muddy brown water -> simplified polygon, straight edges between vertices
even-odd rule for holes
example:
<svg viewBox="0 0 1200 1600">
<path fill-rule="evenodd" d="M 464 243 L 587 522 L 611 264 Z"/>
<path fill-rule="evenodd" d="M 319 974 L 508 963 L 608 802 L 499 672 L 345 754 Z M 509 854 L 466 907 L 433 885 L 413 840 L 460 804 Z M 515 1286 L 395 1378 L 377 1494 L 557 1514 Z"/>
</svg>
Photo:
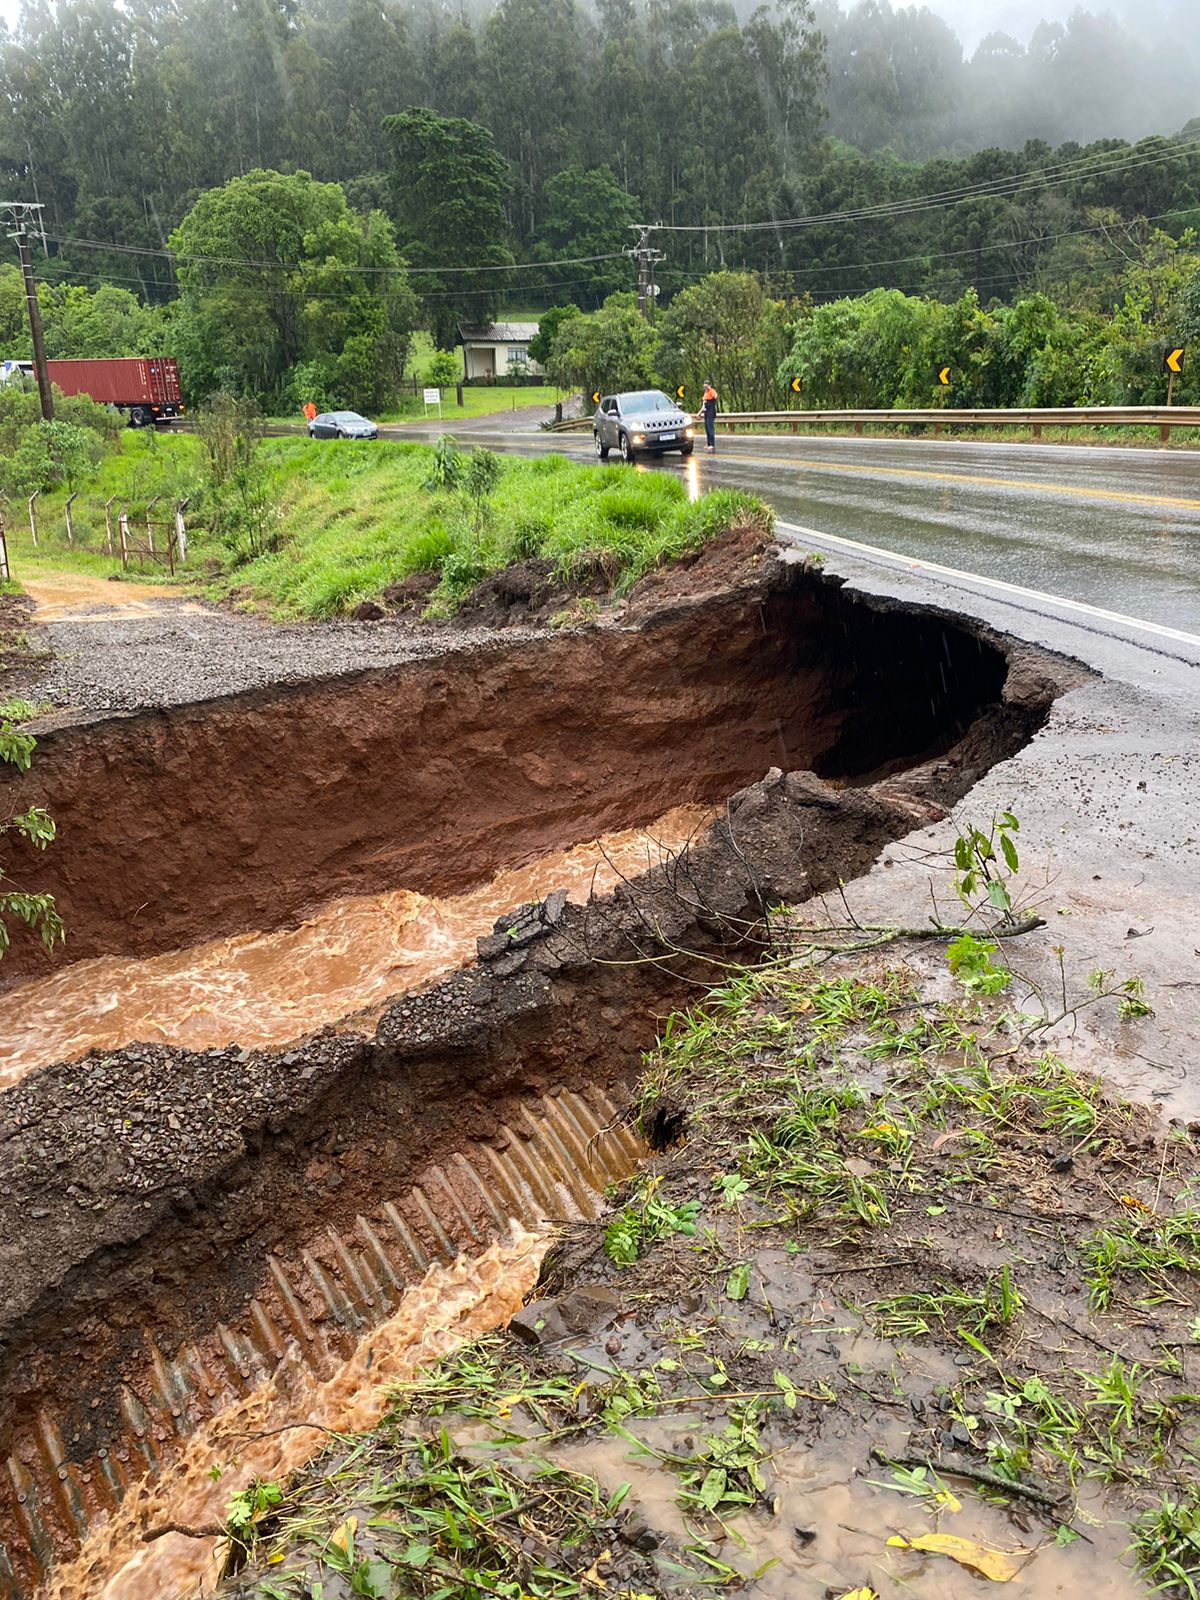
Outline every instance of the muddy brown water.
<svg viewBox="0 0 1200 1600">
<path fill-rule="evenodd" d="M 372 1426 L 386 1409 L 389 1385 L 412 1377 L 421 1366 L 451 1353 L 458 1345 L 506 1322 L 533 1286 L 550 1234 L 518 1230 L 480 1255 L 433 1268 L 404 1295 L 395 1313 L 362 1338 L 329 1376 L 320 1381 L 305 1369 L 295 1382 L 268 1379 L 193 1433 L 175 1462 L 160 1477 L 143 1479 L 113 1517 L 87 1538 L 77 1556 L 57 1570 L 43 1589 L 44 1600 L 171 1600 L 210 1592 L 218 1576 L 219 1540 L 171 1533 L 147 1542 L 142 1535 L 173 1523 L 195 1528 L 220 1522 L 230 1495 L 257 1478 L 281 1482 L 325 1445 L 327 1428 L 341 1433 Z"/>
<path fill-rule="evenodd" d="M 39 981 L 9 997 L 25 1021 L 24 1066 L 98 1042 L 105 1017 L 71 1018 L 82 994 L 119 996 L 106 1046 L 172 1011 L 171 1029 L 208 1028 L 200 1013 L 241 1006 L 233 1025 L 295 1033 L 430 978 L 498 908 L 592 873 L 572 842 L 613 833 L 640 867 L 652 819 L 680 806 L 710 806 L 770 768 L 812 768 L 849 785 L 844 794 L 771 780 L 693 882 L 672 931 L 699 939 L 714 906 L 745 917 L 762 885 L 793 895 L 863 868 L 885 840 L 919 821 L 925 794 L 952 799 L 1036 727 L 1050 700 L 1045 678 L 1019 682 L 1001 644 L 923 612 L 873 607 L 795 569 L 617 625 L 512 646 L 499 642 L 404 666 L 48 731 L 32 774 L 11 787 L 16 803 L 53 799 L 62 833 L 54 851 L 30 865 L 67 913 L 76 965 L 48 976 L 27 948 L 4 974 Z M 500 984 L 488 973 L 436 985 L 411 1006 L 389 1007 L 372 1037 L 300 1051 L 295 1067 L 246 1066 L 244 1079 L 264 1087 L 227 1114 L 244 1130 L 235 1150 L 153 1175 L 89 1176 L 79 1200 L 80 1165 L 6 1212 L 15 1223 L 8 1261 L 7 1398 L 0 1424 L 8 1491 L 0 1508 L 0 1594 L 16 1597 L 102 1525 L 117 1529 L 214 1421 L 274 1380 L 326 1383 L 363 1333 L 394 1316 L 408 1286 L 438 1264 L 477 1256 L 512 1227 L 596 1214 L 605 1184 L 639 1159 L 612 1098 L 680 993 L 677 979 L 630 956 L 617 912 L 608 936 L 559 945 L 551 963 Z M 126 1130 L 160 1071 L 172 1082 L 204 1081 L 203 1056 L 116 1053 L 98 1105 Z M 856 793 L 854 783 L 926 763 L 919 800 Z M 36 1085 L 71 1083 L 50 1066 L 13 1089 L 35 1141 L 45 1118 Z M 553 859 L 552 869 L 472 896 L 470 889 L 519 862 Z M 81 1594 L 103 1592 L 130 1552 L 126 1546 L 91 1568 Z M 278 1085 L 312 1075 L 313 1087 L 280 1102 Z M 375 949 L 345 970 L 342 939 Z M 195 1005 L 198 966 L 220 1001 Z M 416 909 L 425 945 L 412 947 L 403 920 Z M 397 985 L 397 950 L 416 956 Z M 86 1093 L 71 1114 L 85 1134 Z"/>
<path fill-rule="evenodd" d="M 292 928 L 269 933 L 247 932 L 144 960 L 109 955 L 79 962 L 4 996 L 4 1036 L 0 1043 L 0 1090 L 10 1086 L 35 1067 L 141 1041 L 159 1040 L 198 1051 L 231 1043 L 252 1048 L 284 1045 L 314 1030 L 377 1006 L 391 996 L 418 988 L 473 959 L 476 939 L 516 907 L 560 889 L 577 901 L 606 891 L 683 849 L 713 816 L 708 806 L 676 807 L 648 827 L 619 831 L 503 872 L 467 893 L 440 898 L 405 889 L 338 900 Z M 346 1025 L 370 1032 L 371 1014 Z"/>
</svg>

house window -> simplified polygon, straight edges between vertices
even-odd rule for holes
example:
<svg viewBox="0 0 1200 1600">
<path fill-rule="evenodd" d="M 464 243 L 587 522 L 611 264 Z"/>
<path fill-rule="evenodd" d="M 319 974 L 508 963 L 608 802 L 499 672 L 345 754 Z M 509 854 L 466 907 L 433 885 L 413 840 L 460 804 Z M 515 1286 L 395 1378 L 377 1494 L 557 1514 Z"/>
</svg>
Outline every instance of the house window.
<svg viewBox="0 0 1200 1600">
<path fill-rule="evenodd" d="M 509 345 L 507 351 L 507 365 L 509 369 L 527 366 L 529 360 L 527 347 L 523 345 Z"/>
</svg>

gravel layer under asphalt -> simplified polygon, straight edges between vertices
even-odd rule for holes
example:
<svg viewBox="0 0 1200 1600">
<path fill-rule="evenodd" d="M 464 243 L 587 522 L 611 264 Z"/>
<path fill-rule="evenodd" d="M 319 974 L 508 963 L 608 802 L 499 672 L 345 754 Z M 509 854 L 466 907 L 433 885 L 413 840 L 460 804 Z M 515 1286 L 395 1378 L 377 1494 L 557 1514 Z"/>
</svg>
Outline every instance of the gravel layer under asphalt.
<svg viewBox="0 0 1200 1600">
<path fill-rule="evenodd" d="M 453 649 L 479 647 L 495 636 L 487 630 L 440 626 L 420 629 L 404 618 L 367 622 L 341 621 L 312 624 L 276 624 L 254 617 L 234 614 L 190 600 L 163 600 L 150 617 L 114 616 L 111 620 L 59 621 L 31 629 L 33 643 L 54 653 L 22 685 L 23 691 L 73 720 L 209 699 L 271 685 L 342 674 L 441 655 Z M 504 629 L 506 642 L 536 636 L 536 630 Z"/>
</svg>

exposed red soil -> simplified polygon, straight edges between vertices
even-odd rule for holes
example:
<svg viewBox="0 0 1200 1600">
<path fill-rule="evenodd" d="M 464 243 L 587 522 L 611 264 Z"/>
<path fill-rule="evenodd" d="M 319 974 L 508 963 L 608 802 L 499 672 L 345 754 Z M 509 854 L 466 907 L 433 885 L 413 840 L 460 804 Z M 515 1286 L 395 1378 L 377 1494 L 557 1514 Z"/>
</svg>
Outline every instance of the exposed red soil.
<svg viewBox="0 0 1200 1600">
<path fill-rule="evenodd" d="M 843 778 L 950 748 L 986 708 L 1012 722 L 1002 702 L 1010 665 L 995 643 L 926 615 L 870 607 L 799 567 L 768 564 L 740 588 L 643 609 L 637 629 L 612 622 L 507 645 L 500 639 L 424 661 L 54 729 L 42 736 L 32 771 L 5 784 L 9 804 L 48 804 L 61 829 L 54 849 L 20 864 L 26 885 L 55 894 L 71 935 L 64 960 L 111 952 L 147 955 L 232 931 L 281 927 L 336 896 L 404 887 L 440 894 L 456 892 L 513 865 L 609 829 L 645 823 L 681 802 L 718 800 L 775 765 Z M 48 958 L 30 941 L 19 941 L 4 961 L 3 984 L 46 969 Z"/>
</svg>

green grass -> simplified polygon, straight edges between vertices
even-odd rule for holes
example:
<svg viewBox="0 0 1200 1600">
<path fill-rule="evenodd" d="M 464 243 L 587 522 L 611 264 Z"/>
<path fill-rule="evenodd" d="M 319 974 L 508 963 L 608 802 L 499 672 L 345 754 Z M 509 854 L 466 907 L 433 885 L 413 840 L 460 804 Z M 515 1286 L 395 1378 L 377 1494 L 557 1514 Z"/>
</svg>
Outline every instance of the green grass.
<svg viewBox="0 0 1200 1600">
<path fill-rule="evenodd" d="M 41 547 L 33 551 L 27 527 L 10 506 L 7 522 L 14 576 L 61 569 L 108 575 L 120 566 L 104 554 L 103 501 L 115 493 L 138 517 L 153 494 L 161 495 L 164 515 L 175 498 L 191 498 L 189 576 L 204 579 L 215 596 L 230 595 L 282 617 L 320 619 L 341 614 L 415 572 L 436 572 L 442 581 L 436 601 L 447 611 L 484 575 L 516 559 L 535 556 L 550 560 L 563 577 L 598 561 L 620 590 L 662 562 L 697 547 L 739 515 L 754 514 L 769 526 L 767 510 L 751 496 L 721 490 L 690 503 L 681 482 L 663 475 L 573 463 L 559 456 L 499 460 L 499 480 L 480 524 L 462 493 L 426 490 L 433 454 L 430 446 L 395 442 L 267 440 L 261 449 L 280 514 L 278 548 L 243 563 L 204 530 L 201 441 L 189 436 L 129 435 L 81 492 L 74 508 L 76 546 L 68 550 L 62 519 L 63 493 L 47 494 L 40 502 Z M 147 575 L 160 581 L 167 574 L 156 566 Z"/>
<path fill-rule="evenodd" d="M 1165 1216 L 1138 1214 L 1116 1220 L 1087 1238 L 1081 1248 L 1091 1305 L 1095 1310 L 1107 1311 L 1123 1283 L 1136 1290 L 1139 1305 L 1163 1304 L 1178 1297 L 1173 1275 L 1200 1273 L 1200 1211 L 1191 1208 Z"/>
<path fill-rule="evenodd" d="M 496 385 L 480 387 L 464 387 L 462 408 L 457 403 L 455 389 L 451 387 L 443 388 L 442 419 L 450 429 L 456 421 L 460 422 L 483 416 L 537 407 L 550 407 L 563 397 L 563 391 L 548 385 Z M 404 396 L 399 405 L 383 413 L 378 421 L 411 421 L 434 420 L 438 417 L 436 407 L 426 411 L 422 396 Z"/>
</svg>

